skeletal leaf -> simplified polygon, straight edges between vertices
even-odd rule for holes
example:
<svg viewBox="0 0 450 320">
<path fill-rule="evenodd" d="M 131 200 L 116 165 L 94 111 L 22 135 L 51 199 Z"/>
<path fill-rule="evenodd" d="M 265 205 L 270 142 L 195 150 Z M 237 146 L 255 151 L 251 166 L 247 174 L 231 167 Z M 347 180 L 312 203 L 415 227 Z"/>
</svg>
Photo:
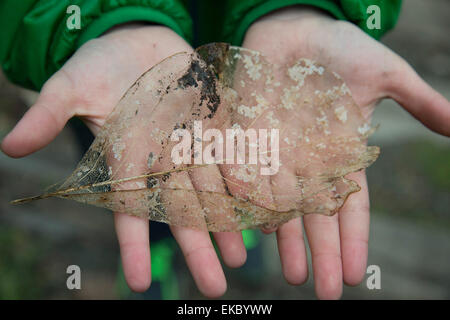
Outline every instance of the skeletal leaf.
<svg viewBox="0 0 450 320">
<path fill-rule="evenodd" d="M 366 168 L 375 161 L 379 153 L 379 147 L 366 146 L 367 137 L 373 130 L 353 100 L 350 91 L 339 75 L 308 59 L 301 59 L 289 65 L 270 64 L 261 53 L 241 48 L 216 43 L 201 47 L 193 53 L 178 53 L 164 60 L 142 75 L 123 97 L 108 118 L 99 134 L 72 174 L 62 183 L 54 186 L 41 196 L 16 200 L 14 204 L 50 197 L 66 198 L 169 224 L 213 231 L 233 231 L 249 228 L 275 226 L 302 215 L 314 213 L 332 215 L 340 209 L 350 194 L 360 189 L 356 182 L 345 178 L 346 174 Z M 189 133 L 188 148 L 180 148 L 181 132 Z M 174 155 L 182 158 L 186 163 L 175 163 Z M 240 145 L 239 136 L 243 133 L 248 134 Z"/>
</svg>

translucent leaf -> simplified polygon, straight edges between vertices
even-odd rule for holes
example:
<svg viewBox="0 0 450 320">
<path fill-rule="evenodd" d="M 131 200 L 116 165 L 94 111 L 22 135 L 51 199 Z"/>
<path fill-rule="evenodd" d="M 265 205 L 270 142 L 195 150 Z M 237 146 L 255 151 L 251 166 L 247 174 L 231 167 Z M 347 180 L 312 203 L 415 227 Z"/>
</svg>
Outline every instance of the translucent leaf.
<svg viewBox="0 0 450 320">
<path fill-rule="evenodd" d="M 262 54 L 242 48 L 216 43 L 201 47 L 193 53 L 178 53 L 162 61 L 139 78 L 123 97 L 108 118 L 99 134 L 70 177 L 60 184 L 54 186 L 41 196 L 16 200 L 15 204 L 50 197 L 66 198 L 169 224 L 213 231 L 234 231 L 248 228 L 276 226 L 301 215 L 314 213 L 332 215 L 338 211 L 351 193 L 359 191 L 359 186 L 344 176 L 367 167 L 378 157 L 379 147 L 366 147 L 367 136 L 373 131 L 362 115 L 352 98 L 349 90 L 339 75 L 308 59 L 301 59 L 288 65 L 275 65 L 267 62 Z M 182 138 L 177 131 L 190 133 L 188 153 L 179 148 Z M 256 141 L 249 138 L 239 144 L 239 134 L 248 132 L 256 133 Z M 188 163 L 175 164 L 174 154 L 184 158 Z M 242 164 L 238 162 L 237 154 L 242 156 Z"/>
</svg>

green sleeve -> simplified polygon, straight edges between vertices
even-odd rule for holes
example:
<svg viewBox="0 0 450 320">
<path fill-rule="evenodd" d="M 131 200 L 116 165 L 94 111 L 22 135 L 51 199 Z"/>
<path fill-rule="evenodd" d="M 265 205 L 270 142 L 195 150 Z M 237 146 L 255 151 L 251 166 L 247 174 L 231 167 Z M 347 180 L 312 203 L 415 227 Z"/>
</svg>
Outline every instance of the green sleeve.
<svg viewBox="0 0 450 320">
<path fill-rule="evenodd" d="M 314 6 L 327 12 L 338 19 L 351 21 L 375 39 L 379 39 L 383 34 L 394 27 L 397 21 L 401 7 L 402 0 L 249 0 L 245 1 L 239 0 L 228 0 L 227 9 L 228 14 L 223 27 L 223 35 L 224 41 L 229 42 L 235 45 L 241 45 L 246 31 L 253 22 L 262 16 L 272 11 L 288 6 L 300 4 Z M 367 18 L 371 15 L 367 13 L 367 8 L 371 5 L 375 5 L 379 6 L 381 15 L 381 28 L 369 30 L 366 24 Z"/>
<path fill-rule="evenodd" d="M 83 44 L 93 38 L 97 37 L 112 27 L 119 24 L 132 21 L 143 21 L 161 24 L 169 27 L 189 42 L 192 37 L 192 21 L 181 1 L 177 0 L 19 0 L 0 0 L 0 60 L 4 73 L 12 82 L 31 89 L 39 90 L 47 79 L 60 68 L 71 55 Z M 79 5 L 81 13 L 81 29 L 71 29 L 67 28 L 67 20 L 72 14 L 66 12 L 69 5 Z"/>
</svg>

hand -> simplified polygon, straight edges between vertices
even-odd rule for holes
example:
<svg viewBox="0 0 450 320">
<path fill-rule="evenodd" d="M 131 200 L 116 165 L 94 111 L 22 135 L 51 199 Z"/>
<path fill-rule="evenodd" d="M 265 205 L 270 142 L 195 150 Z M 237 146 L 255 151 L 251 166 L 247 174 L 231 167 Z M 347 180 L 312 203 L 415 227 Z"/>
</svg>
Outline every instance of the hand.
<svg viewBox="0 0 450 320">
<path fill-rule="evenodd" d="M 316 61 L 341 75 L 351 91 L 355 101 L 361 108 L 365 116 L 369 119 L 376 105 L 382 98 L 392 98 L 430 129 L 446 136 L 450 136 L 450 104 L 447 100 L 425 83 L 403 59 L 350 23 L 336 20 L 317 10 L 304 6 L 297 6 L 283 9 L 265 16 L 253 24 L 248 30 L 244 40 L 243 47 L 262 52 L 270 63 L 287 64 L 302 57 L 311 59 Z M 342 291 L 342 281 L 349 285 L 358 285 L 365 275 L 368 251 L 369 221 L 369 198 L 365 172 L 358 172 L 347 176 L 359 184 L 363 190 L 350 196 L 348 200 L 339 213 L 331 217 L 316 215 L 304 216 L 303 222 L 311 250 L 316 293 L 319 298 L 331 299 L 340 298 Z M 305 245 L 303 239 L 301 219 L 294 219 L 278 228 L 277 233 L 278 247 L 284 275 L 288 283 L 298 285 L 306 281 L 308 275 Z"/>
<path fill-rule="evenodd" d="M 71 117 L 76 116 L 81 117 L 94 134 L 98 133 L 106 118 L 126 91 L 142 73 L 163 59 L 175 53 L 185 51 L 189 52 L 193 49 L 181 38 L 169 29 L 161 26 L 124 25 L 111 30 L 106 34 L 83 45 L 65 65 L 46 82 L 37 101 L 24 116 L 9 135 L 2 142 L 2 150 L 11 157 L 23 157 L 44 147 L 57 136 Z M 119 213 L 115 213 L 115 225 L 120 247 L 125 277 L 130 288 L 135 291 L 144 291 L 149 287 L 151 280 L 151 272 L 149 238 L 149 221 Z M 216 297 L 222 295 L 226 289 L 225 277 L 208 233 L 179 227 L 171 227 L 172 232 L 179 244 L 186 258 L 187 264 L 201 292 L 208 297 Z M 240 233 L 216 233 L 215 238 L 226 264 L 232 267 L 240 266 L 245 262 L 246 254 Z"/>
</svg>

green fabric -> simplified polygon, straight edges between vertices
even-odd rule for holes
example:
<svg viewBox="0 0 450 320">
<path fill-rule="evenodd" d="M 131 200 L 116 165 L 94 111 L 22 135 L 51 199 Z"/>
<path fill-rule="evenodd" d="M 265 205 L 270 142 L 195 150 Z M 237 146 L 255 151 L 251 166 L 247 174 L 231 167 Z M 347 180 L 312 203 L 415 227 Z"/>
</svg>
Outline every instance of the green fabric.
<svg viewBox="0 0 450 320">
<path fill-rule="evenodd" d="M 259 243 L 259 239 L 255 231 L 253 230 L 247 229 L 249 230 L 242 230 L 242 235 L 244 244 L 246 249 L 249 250 L 255 248 Z"/>
<path fill-rule="evenodd" d="M 259 18 L 268 13 L 281 8 L 298 4 L 309 5 L 319 8 L 327 12 L 336 18 L 342 20 L 348 20 L 356 24 L 375 39 L 379 39 L 383 34 L 394 27 L 399 15 L 402 0 L 249 0 L 245 1 L 239 0 L 229 0 L 227 4 L 227 14 L 223 29 L 223 37 L 224 41 L 229 42 L 235 45 L 241 45 L 246 31 L 251 24 Z M 368 16 L 367 7 L 371 5 L 379 5 L 381 14 L 381 28 L 377 29 L 369 30 L 366 25 L 366 20 Z"/>
<path fill-rule="evenodd" d="M 225 15 L 226 1 L 210 1 L 206 0 L 201 2 L 202 3 L 192 10 L 194 23 L 196 40 L 194 44 L 196 47 L 205 44 L 213 42 L 220 42 L 224 41 L 222 34 L 222 29 L 224 22 L 226 14 Z"/>
<path fill-rule="evenodd" d="M 178 284 L 175 271 L 173 267 L 173 263 L 176 244 L 173 239 L 165 239 L 151 244 L 151 259 L 152 281 L 159 281 L 161 286 L 161 298 L 165 300 L 170 300 L 179 299 L 179 293 Z"/>
<path fill-rule="evenodd" d="M 338 19 L 352 21 L 377 40 L 387 31 L 394 27 L 398 17 L 402 0 L 233 0 L 223 1 L 199 0 L 86 0 L 0 0 L 0 62 L 5 74 L 12 82 L 31 89 L 39 90 L 47 79 L 62 66 L 79 47 L 90 39 L 97 37 L 117 24 L 133 21 L 145 21 L 168 26 L 192 44 L 192 22 L 186 8 L 195 6 L 193 12 L 198 21 L 196 28 L 198 38 L 195 45 L 216 41 L 224 41 L 240 46 L 249 26 L 260 17 L 276 9 L 297 4 L 311 5 L 326 11 Z M 367 6 L 377 4 L 381 10 L 381 29 L 368 30 L 366 24 L 367 16 Z M 66 26 L 66 22 L 70 15 L 65 12 L 69 5 L 78 5 L 81 9 L 81 30 L 69 30 Z"/>
<path fill-rule="evenodd" d="M 169 238 L 150 243 L 151 245 L 151 262 L 152 282 L 154 285 L 157 281 L 160 286 L 160 291 L 161 299 L 166 300 L 175 300 L 179 299 L 179 291 L 177 275 L 174 267 L 173 266 L 173 262 L 175 258 L 176 244 L 174 240 Z M 120 260 L 116 278 L 116 287 L 117 293 L 120 299 L 133 299 L 145 297 L 145 293 L 144 295 L 133 293 L 128 286 L 125 277 L 121 261 Z M 149 290 L 153 290 L 151 286 Z"/>
<path fill-rule="evenodd" d="M 178 0 L 19 0 L 0 0 L 0 60 L 4 71 L 7 77 L 14 82 L 27 88 L 39 90 L 47 79 L 62 66 L 67 59 L 74 53 L 77 48 L 87 41 L 98 36 L 110 28 L 121 23 L 133 21 L 144 21 L 166 25 L 190 42 L 192 38 L 192 21 L 183 4 Z M 66 22 L 70 15 L 65 12 L 69 5 L 78 5 L 81 10 L 81 29 L 68 30 Z"/>
</svg>

